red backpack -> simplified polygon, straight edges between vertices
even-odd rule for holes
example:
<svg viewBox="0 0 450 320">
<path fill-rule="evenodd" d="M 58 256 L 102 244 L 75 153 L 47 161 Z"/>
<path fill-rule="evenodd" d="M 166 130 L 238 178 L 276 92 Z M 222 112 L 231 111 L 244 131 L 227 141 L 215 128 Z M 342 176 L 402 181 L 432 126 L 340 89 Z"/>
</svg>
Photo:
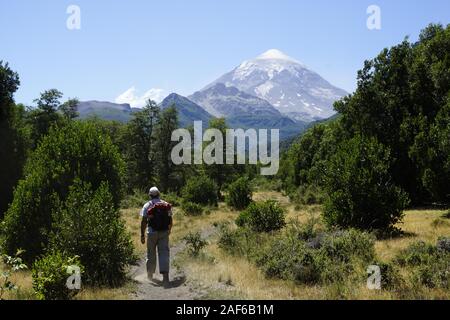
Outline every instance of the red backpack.
<svg viewBox="0 0 450 320">
<path fill-rule="evenodd" d="M 171 222 L 171 217 L 169 213 L 171 212 L 171 204 L 164 202 L 159 202 L 154 204 L 147 210 L 148 224 L 153 230 L 158 231 L 167 231 Z"/>
</svg>

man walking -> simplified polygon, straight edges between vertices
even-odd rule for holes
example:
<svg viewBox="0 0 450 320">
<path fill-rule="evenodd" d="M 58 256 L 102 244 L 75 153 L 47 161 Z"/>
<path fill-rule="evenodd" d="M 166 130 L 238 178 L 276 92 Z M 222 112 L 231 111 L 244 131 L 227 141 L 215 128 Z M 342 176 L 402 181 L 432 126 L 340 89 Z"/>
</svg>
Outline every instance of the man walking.
<svg viewBox="0 0 450 320">
<path fill-rule="evenodd" d="M 152 282 L 156 267 L 156 254 L 158 254 L 159 268 L 160 273 L 163 275 L 163 282 L 166 287 L 169 283 L 170 250 L 169 245 L 169 237 L 173 223 L 172 216 L 172 210 L 170 204 L 160 199 L 160 193 L 157 187 L 152 187 L 149 192 L 149 195 L 151 200 L 144 205 L 140 214 L 142 218 L 141 225 L 141 243 L 145 245 L 145 232 L 147 229 L 147 256 L 146 265 L 148 277 Z"/>
</svg>

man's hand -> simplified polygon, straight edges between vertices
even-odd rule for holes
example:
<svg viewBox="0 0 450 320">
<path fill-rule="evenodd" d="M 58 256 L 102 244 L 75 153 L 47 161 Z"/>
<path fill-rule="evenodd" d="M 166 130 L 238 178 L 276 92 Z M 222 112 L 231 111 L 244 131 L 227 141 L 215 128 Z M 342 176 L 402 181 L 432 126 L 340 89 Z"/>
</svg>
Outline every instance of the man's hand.
<svg viewBox="0 0 450 320">
<path fill-rule="evenodd" d="M 141 243 L 144 244 L 145 244 L 145 235 L 141 235 Z"/>
</svg>

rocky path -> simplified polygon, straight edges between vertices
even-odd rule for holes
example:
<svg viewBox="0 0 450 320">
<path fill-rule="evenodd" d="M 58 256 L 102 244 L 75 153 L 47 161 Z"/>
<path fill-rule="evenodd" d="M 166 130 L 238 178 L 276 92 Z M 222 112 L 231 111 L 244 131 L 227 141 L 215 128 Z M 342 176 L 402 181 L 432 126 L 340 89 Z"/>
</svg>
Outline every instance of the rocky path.
<svg viewBox="0 0 450 320">
<path fill-rule="evenodd" d="M 162 281 L 162 277 L 159 273 L 155 274 L 157 281 L 150 281 L 147 279 L 146 264 L 146 260 L 144 256 L 137 265 L 132 267 L 130 271 L 130 276 L 137 284 L 137 290 L 132 295 L 132 299 L 139 300 L 190 300 L 199 299 L 207 294 L 205 290 L 200 288 L 195 282 L 187 278 L 186 275 L 180 267 L 174 266 L 173 262 L 177 255 L 181 253 L 186 247 L 185 243 L 182 241 L 171 246 L 170 256 L 171 260 L 170 282 L 169 286 L 164 287 Z M 215 229 L 211 227 L 202 231 L 202 238 L 207 239 L 214 233 Z M 157 273 L 159 269 L 157 265 Z"/>
</svg>

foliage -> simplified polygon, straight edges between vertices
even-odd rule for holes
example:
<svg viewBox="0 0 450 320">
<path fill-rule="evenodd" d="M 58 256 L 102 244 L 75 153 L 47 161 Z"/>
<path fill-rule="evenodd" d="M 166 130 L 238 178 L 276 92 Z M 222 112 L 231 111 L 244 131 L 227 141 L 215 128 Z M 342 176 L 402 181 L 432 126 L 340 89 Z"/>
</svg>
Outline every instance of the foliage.
<svg viewBox="0 0 450 320">
<path fill-rule="evenodd" d="M 306 205 L 321 204 L 326 200 L 326 196 L 322 188 L 316 185 L 313 184 L 309 185 L 302 185 L 298 187 L 296 191 L 290 194 L 290 198 L 293 202 L 302 205 Z"/>
<path fill-rule="evenodd" d="M 418 241 L 413 243 L 408 247 L 400 252 L 395 259 L 396 263 L 402 266 L 416 266 L 429 263 L 437 253 L 437 248 L 434 246 L 426 243 L 422 241 Z"/>
<path fill-rule="evenodd" d="M 121 203 L 121 207 L 124 208 L 141 208 L 145 203 L 149 201 L 149 197 L 147 193 L 138 189 L 134 189 L 131 194 L 126 195 L 122 201 Z"/>
<path fill-rule="evenodd" d="M 17 89 L 20 83 L 18 74 L 11 70 L 7 63 L 0 62 L 0 156 L 0 195 L 0 219 L 1 219 L 13 197 L 13 189 L 21 176 L 26 157 L 26 139 L 23 130 L 23 107 L 15 106 L 13 96 Z"/>
<path fill-rule="evenodd" d="M 209 178 L 203 175 L 199 176 L 193 177 L 188 180 L 183 188 L 181 192 L 183 200 L 187 202 L 204 205 L 217 205 L 218 200 L 217 195 L 217 188 L 214 182 Z"/>
<path fill-rule="evenodd" d="M 220 163 L 212 163 L 214 164 L 206 163 L 203 167 L 206 175 L 215 183 L 216 187 L 217 198 L 222 201 L 222 196 L 221 192 L 226 184 L 233 181 L 234 175 L 238 170 L 239 165 L 231 165 L 226 162 L 227 153 L 225 144 L 222 145 L 222 150 L 216 150 L 210 153 L 212 156 L 224 160 Z M 210 120 L 208 129 L 219 131 L 223 137 L 226 137 L 226 131 L 228 128 L 225 118 L 214 118 Z M 205 148 L 204 152 L 207 150 Z"/>
<path fill-rule="evenodd" d="M 338 226 L 343 228 L 352 227 L 367 230 L 388 230 L 401 220 L 403 216 L 403 210 L 408 203 L 406 194 L 399 188 L 393 184 L 389 171 L 390 153 L 374 139 L 367 139 L 356 137 L 339 147 L 337 152 L 331 158 L 326 167 L 327 175 L 325 182 L 325 187 L 329 197 L 326 201 L 323 216 L 328 225 Z"/>
<path fill-rule="evenodd" d="M 50 89 L 41 93 L 40 98 L 33 100 L 36 104 L 36 108 L 28 113 L 28 120 L 32 128 L 32 139 L 34 147 L 36 147 L 41 139 L 48 134 L 51 127 L 60 124 L 62 119 L 60 115 L 57 111 L 61 105 L 60 100 L 63 96 L 62 92 L 61 92 L 56 89 Z"/>
<path fill-rule="evenodd" d="M 17 290 L 18 288 L 11 280 L 12 274 L 21 270 L 27 269 L 27 267 L 22 261 L 20 257 L 23 251 L 18 251 L 15 256 L 12 257 L 4 254 L 3 253 L 0 257 L 4 265 L 6 266 L 7 270 L 1 272 L 0 277 L 0 300 L 2 300 L 5 293 L 9 291 Z"/>
<path fill-rule="evenodd" d="M 33 265 L 32 270 L 33 288 L 38 298 L 42 300 L 68 300 L 74 297 L 78 292 L 78 290 L 67 288 L 67 281 L 71 274 L 69 267 L 72 266 L 77 266 L 80 270 L 80 277 L 83 273 L 83 268 L 77 256 L 70 257 L 61 252 L 56 251 L 47 254 L 38 260 Z"/>
<path fill-rule="evenodd" d="M 450 239 L 446 238 L 442 238 L 438 240 L 437 245 L 428 244 L 422 241 L 414 242 L 407 248 L 403 250 L 396 256 L 395 261 L 399 266 L 412 268 L 413 275 L 412 280 L 413 282 L 422 284 L 430 288 L 437 288 L 450 289 L 450 252 L 448 243 Z"/>
<path fill-rule="evenodd" d="M 177 207 L 181 205 L 181 200 L 177 194 L 172 192 L 168 192 L 170 193 L 165 193 L 161 196 L 164 200 L 172 205 L 172 207 Z"/>
<path fill-rule="evenodd" d="M 260 232 L 267 232 L 279 230 L 285 226 L 285 210 L 280 206 L 278 202 L 272 200 L 268 200 L 264 202 L 259 202 L 251 203 L 246 210 L 242 212 L 236 221 L 237 226 L 248 226 L 255 231 Z"/>
<path fill-rule="evenodd" d="M 228 186 L 228 193 L 226 197 L 226 202 L 229 206 L 239 210 L 244 209 L 251 203 L 252 199 L 252 192 L 249 181 L 246 177 L 243 177 L 238 179 L 232 183 Z"/>
<path fill-rule="evenodd" d="M 374 258 L 374 239 L 368 235 L 354 230 L 350 230 L 321 234 L 320 233 L 319 238 L 302 241 L 295 233 L 289 233 L 280 236 L 274 240 L 261 256 L 257 263 L 264 271 L 266 276 L 293 280 L 300 283 L 329 283 L 343 280 L 359 270 Z"/>
<path fill-rule="evenodd" d="M 97 190 L 93 190 L 90 184 L 76 180 L 70 188 L 68 197 L 55 214 L 52 229 L 50 245 L 54 250 L 66 252 L 70 256 L 77 255 L 85 269 L 84 279 L 86 284 L 95 285 L 108 285 L 113 286 L 122 283 L 126 276 L 126 265 L 133 261 L 133 247 L 128 233 L 118 211 L 114 205 L 114 201 L 106 183 L 102 183 Z"/>
<path fill-rule="evenodd" d="M 200 253 L 203 248 L 208 244 L 206 240 L 202 239 L 200 232 L 192 232 L 183 238 L 183 239 L 188 247 L 188 251 L 192 256 L 197 257 Z"/>
<path fill-rule="evenodd" d="M 182 204 L 181 208 L 185 214 L 185 215 L 190 216 L 199 216 L 203 214 L 203 206 L 199 204 L 193 203 L 194 202 L 183 201 Z"/>
<path fill-rule="evenodd" d="M 160 118 L 156 126 L 156 132 L 155 143 L 157 152 L 156 153 L 156 161 L 155 165 L 158 173 L 158 182 L 161 192 L 174 191 L 178 191 L 177 185 L 180 185 L 182 181 L 182 177 L 179 173 L 179 168 L 173 162 L 171 158 L 171 153 L 173 148 L 177 143 L 171 140 L 173 130 L 178 129 L 178 112 L 174 105 L 165 109 L 161 113 Z"/>
<path fill-rule="evenodd" d="M 133 117 L 127 125 L 123 133 L 122 142 L 124 150 L 124 157 L 126 161 L 126 174 L 128 191 L 134 188 L 143 189 L 147 189 L 152 184 L 156 184 L 157 180 L 154 170 L 157 161 L 155 140 L 156 136 L 156 125 L 160 116 L 160 111 L 155 102 L 149 100 L 146 105 L 141 111 L 133 113 Z"/>
<path fill-rule="evenodd" d="M 25 178 L 20 181 L 14 193 L 14 199 L 6 215 L 2 228 L 4 240 L 4 248 L 9 255 L 20 248 L 26 250 L 23 257 L 28 263 L 42 253 L 48 242 L 48 238 L 52 225 L 52 214 L 60 209 L 59 205 L 67 199 L 69 189 L 76 178 L 91 184 L 93 190 L 98 189 L 103 182 L 107 182 L 112 195 L 111 204 L 115 207 L 119 207 L 122 191 L 122 174 L 123 162 L 117 149 L 107 136 L 102 135 L 96 127 L 89 123 L 78 122 L 74 121 L 61 128 L 53 128 L 49 135 L 44 137 L 38 148 L 32 155 L 25 168 Z"/>
<path fill-rule="evenodd" d="M 330 197 L 326 202 L 325 219 L 329 224 L 366 229 L 388 229 L 401 220 L 403 207 L 408 204 L 407 196 L 413 206 L 432 203 L 449 203 L 450 191 L 448 182 L 450 178 L 450 104 L 449 100 L 450 78 L 450 26 L 430 25 L 422 31 L 418 42 L 410 43 L 407 39 L 400 44 L 384 50 L 375 58 L 365 62 L 363 67 L 358 73 L 358 85 L 355 92 L 335 103 L 334 107 L 339 114 L 336 118 L 325 123 L 316 124 L 294 142 L 282 156 L 279 177 L 287 194 L 295 201 L 302 203 L 321 201 L 307 190 L 314 187 L 324 191 Z"/>
<path fill-rule="evenodd" d="M 78 117 L 77 107 L 79 103 L 79 100 L 75 98 L 74 99 L 70 99 L 64 103 L 60 106 L 59 107 L 59 111 L 62 112 L 63 116 L 67 119 L 70 120 L 74 119 Z"/>
</svg>

